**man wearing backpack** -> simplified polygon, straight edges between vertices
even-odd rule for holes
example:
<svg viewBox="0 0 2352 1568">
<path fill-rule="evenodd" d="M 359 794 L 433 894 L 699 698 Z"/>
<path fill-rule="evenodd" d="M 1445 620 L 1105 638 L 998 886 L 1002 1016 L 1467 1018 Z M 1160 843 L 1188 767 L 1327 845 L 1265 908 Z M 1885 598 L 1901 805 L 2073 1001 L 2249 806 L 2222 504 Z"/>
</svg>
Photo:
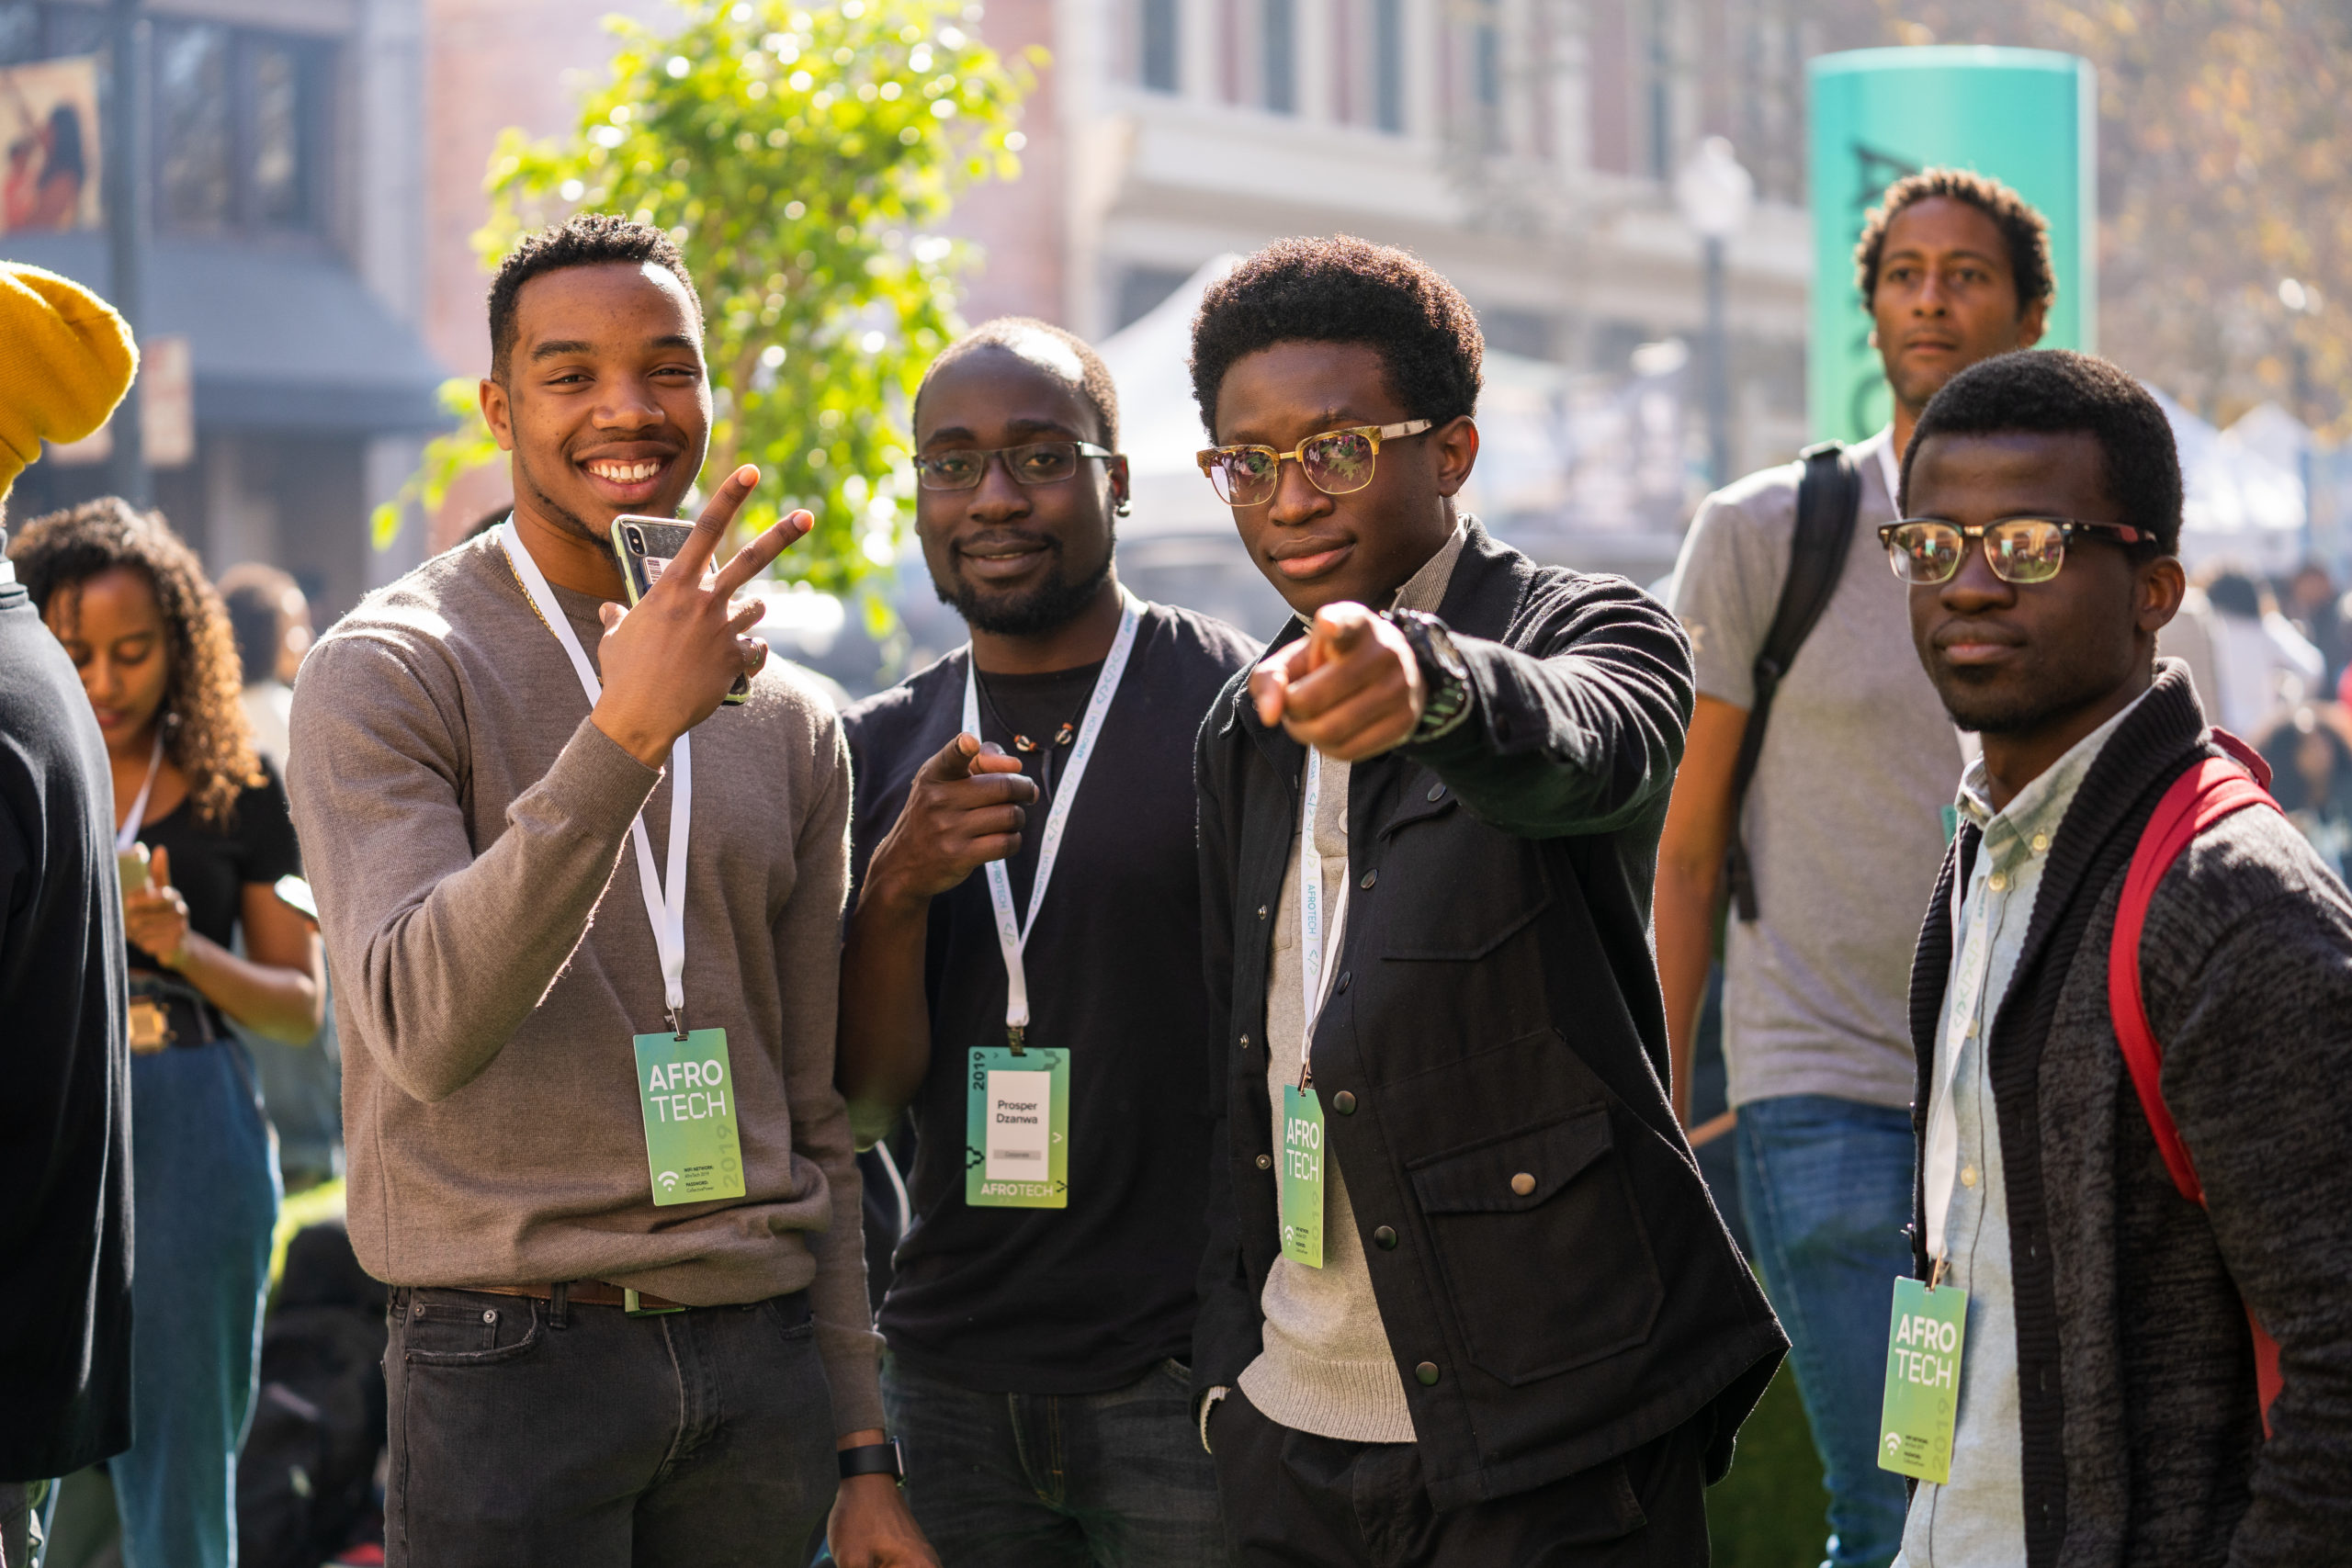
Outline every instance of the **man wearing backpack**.
<svg viewBox="0 0 2352 1568">
<path fill-rule="evenodd" d="M 1887 1463 L 1917 1478 L 1898 1562 L 1906 1568 L 2100 1563 L 2145 1568 L 2342 1562 L 2352 1533 L 2352 1256 L 2341 1239 L 2352 1200 L 2352 897 L 2236 762 L 2246 749 L 2208 728 L 2183 664 L 2155 659 L 2156 634 L 2179 608 L 2182 485 L 2170 427 L 2152 395 L 2104 360 L 2052 351 L 2006 355 L 1962 372 L 1925 410 L 1905 461 L 1903 521 L 1884 531 L 1920 659 L 1953 722 L 1983 738 L 1960 789 L 1961 825 L 1928 906 L 1910 991 L 1921 1170 L 1915 1202 L 1915 1273 L 1895 1284 L 1884 1380 Z M 2273 1401 L 2256 1371 L 2267 1350 L 2285 1380 Z"/>
<path fill-rule="evenodd" d="M 1692 642 L 1699 697 L 1659 850 L 1655 923 L 1679 1113 L 1688 1122 L 1693 1040 L 1732 862 L 1724 1019 L 1741 1200 L 1755 1259 L 1783 1326 L 1829 1491 L 1829 1568 L 1883 1568 L 1895 1552 L 1905 1509 L 1900 1482 L 1875 1468 L 1886 1280 L 1905 1265 L 1912 1067 L 1904 1006 L 1911 942 L 1939 855 L 1962 750 L 1912 657 L 1900 601 L 1887 592 L 1874 531 L 1894 517 L 1894 469 L 1926 401 L 1965 365 L 2035 343 L 2053 288 L 2043 220 L 2009 189 L 1974 174 L 1934 169 L 1891 185 L 1857 247 L 1857 276 L 1894 402 L 1893 425 L 1856 446 L 1749 476 L 1710 498 L 1695 517 L 1678 571 L 1674 607 Z"/>
</svg>

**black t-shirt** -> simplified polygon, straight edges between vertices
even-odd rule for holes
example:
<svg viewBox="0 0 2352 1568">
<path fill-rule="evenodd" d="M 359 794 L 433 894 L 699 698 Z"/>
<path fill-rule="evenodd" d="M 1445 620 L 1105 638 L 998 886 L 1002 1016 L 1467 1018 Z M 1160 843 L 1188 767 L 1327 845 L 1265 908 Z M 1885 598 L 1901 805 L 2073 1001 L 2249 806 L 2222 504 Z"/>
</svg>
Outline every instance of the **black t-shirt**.
<svg viewBox="0 0 2352 1568">
<path fill-rule="evenodd" d="M 1007 984 L 983 874 L 933 900 L 925 959 L 933 1049 L 928 1076 L 911 1105 L 919 1143 L 910 1189 L 913 1216 L 879 1320 L 893 1352 L 924 1373 L 980 1392 L 1078 1393 L 1124 1387 L 1165 1358 L 1189 1358 L 1210 1157 L 1212 1025 L 1202 970 L 1193 753 L 1199 725 L 1224 682 L 1256 658 L 1258 646 L 1229 626 L 1191 612 L 1156 605 L 1144 611 L 1132 655 L 1071 811 L 1054 872 L 1025 952 L 1033 1043 L 1071 1048 L 1068 1208 L 971 1208 L 964 1202 L 967 1108 L 964 1065 L 973 1046 L 1003 1044 Z M 843 718 L 854 761 L 854 869 L 862 880 L 866 855 L 899 818 L 912 774 L 960 729 L 967 654 L 959 652 L 851 709 Z M 1081 718 L 1098 667 L 1047 675 L 987 678 L 981 736 L 1019 757 L 1031 778 L 1055 788 L 1070 749 L 1050 743 L 1062 723 Z M 1049 796 L 1035 805 L 1010 877 L 1024 918 Z M 1045 742 L 1037 751 L 1015 751 L 1016 733 Z"/>
<path fill-rule="evenodd" d="M 191 929 L 223 947 L 230 946 L 241 918 L 243 889 L 250 884 L 269 885 L 301 869 L 288 800 L 275 768 L 265 758 L 261 763 L 265 782 L 242 790 L 225 824 L 209 827 L 197 818 L 192 799 L 184 798 L 170 813 L 142 825 L 137 839 L 152 850 L 166 850 L 170 879 L 187 907 Z M 129 962 L 134 969 L 160 970 L 154 958 L 134 945 L 129 947 Z"/>
<path fill-rule="evenodd" d="M 97 725 L 71 663 L 18 585 L 0 584 L 0 1481 L 55 1477 L 124 1450 L 130 1440 L 130 1162 L 122 921 L 115 863 L 108 760 Z"/>
</svg>

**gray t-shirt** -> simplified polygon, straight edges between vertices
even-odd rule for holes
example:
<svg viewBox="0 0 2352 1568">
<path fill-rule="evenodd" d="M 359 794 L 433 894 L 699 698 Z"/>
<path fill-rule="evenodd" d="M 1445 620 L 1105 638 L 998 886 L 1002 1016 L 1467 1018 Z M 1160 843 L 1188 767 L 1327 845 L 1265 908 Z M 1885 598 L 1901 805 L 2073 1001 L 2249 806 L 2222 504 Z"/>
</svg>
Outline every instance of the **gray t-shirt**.
<svg viewBox="0 0 2352 1568">
<path fill-rule="evenodd" d="M 1944 848 L 1943 818 L 1963 760 L 1959 741 L 1912 646 L 1905 589 L 1890 572 L 1875 530 L 1895 515 L 1885 472 L 1890 431 L 1853 448 L 1862 482 L 1854 538 L 1836 592 L 1781 682 L 1742 819 L 1760 913 L 1755 923 L 1729 920 L 1724 1020 L 1730 1103 L 1807 1093 L 1899 1108 L 1912 1100 L 1915 1061 L 1908 1031 L 1907 991 L 1913 949 Z M 1753 474 L 1709 498 L 1692 523 L 1677 571 L 1672 604 L 1692 640 L 1699 693 L 1744 709 L 1753 705 L 1752 671 L 1787 575 L 1801 467 L 1794 464 Z"/>
</svg>

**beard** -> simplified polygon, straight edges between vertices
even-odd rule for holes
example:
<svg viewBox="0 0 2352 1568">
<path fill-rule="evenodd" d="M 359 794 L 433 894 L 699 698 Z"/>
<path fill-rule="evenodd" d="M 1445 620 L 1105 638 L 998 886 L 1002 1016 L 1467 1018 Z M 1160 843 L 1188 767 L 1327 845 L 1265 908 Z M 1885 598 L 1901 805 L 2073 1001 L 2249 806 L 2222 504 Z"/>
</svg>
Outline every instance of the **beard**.
<svg viewBox="0 0 2352 1568">
<path fill-rule="evenodd" d="M 2045 694 L 2025 689 L 2007 688 L 1976 677 L 1976 671 L 1963 672 L 1947 669 L 1938 671 L 1934 682 L 1951 721 L 1960 730 L 1995 736 L 2032 731 L 2049 720 L 2056 707 L 2064 707 L 2063 701 L 2053 706 Z"/>
<path fill-rule="evenodd" d="M 938 601 L 952 607 L 968 626 L 997 637 L 1036 637 L 1065 626 L 1089 606 L 1109 576 L 1115 553 L 1115 536 L 1110 540 L 1101 562 L 1081 581 L 1072 581 L 1068 572 L 1064 544 L 1049 534 L 1042 541 L 1053 558 L 1045 579 L 1029 589 L 1003 594 L 987 594 L 964 576 L 951 555 L 948 581 L 933 581 Z"/>
<path fill-rule="evenodd" d="M 521 489 L 527 490 L 535 509 L 539 514 L 601 549 L 605 555 L 617 560 L 609 536 L 556 500 L 536 478 L 519 445 L 514 449 L 514 468 Z"/>
</svg>

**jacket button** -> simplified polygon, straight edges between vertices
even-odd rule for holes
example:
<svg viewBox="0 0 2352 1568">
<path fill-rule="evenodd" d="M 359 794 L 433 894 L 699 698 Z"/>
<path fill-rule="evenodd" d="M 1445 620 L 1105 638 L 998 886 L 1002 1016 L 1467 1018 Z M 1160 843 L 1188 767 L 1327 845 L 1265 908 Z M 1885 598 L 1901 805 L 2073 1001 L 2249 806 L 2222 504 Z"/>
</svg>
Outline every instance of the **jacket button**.
<svg viewBox="0 0 2352 1568">
<path fill-rule="evenodd" d="M 1385 1250 L 1394 1250 L 1397 1244 L 1396 1234 L 1393 1228 L 1387 1225 L 1381 1225 L 1374 1230 L 1374 1238 L 1379 1247 Z"/>
<path fill-rule="evenodd" d="M 1531 1195 L 1537 1185 L 1534 1178 L 1531 1173 L 1521 1172 L 1514 1175 L 1510 1179 L 1511 1190 L 1516 1195 L 1523 1197 Z"/>
<path fill-rule="evenodd" d="M 1246 1050 L 1250 1048 L 1251 1042 L 1250 1034 L 1245 1033 L 1240 1035 L 1238 1043 L 1241 1049 Z"/>
<path fill-rule="evenodd" d="M 1441 1371 L 1435 1362 L 1424 1361 L 1416 1366 L 1415 1372 L 1418 1382 L 1426 1387 L 1438 1383 Z"/>
<path fill-rule="evenodd" d="M 1256 1167 L 1261 1170 L 1271 1169 L 1272 1163 L 1271 1155 L 1261 1153 L 1256 1156 Z"/>
<path fill-rule="evenodd" d="M 1334 1096 L 1333 1106 L 1340 1114 L 1349 1115 L 1353 1113 L 1357 1105 L 1356 1098 L 1351 1091 L 1340 1090 Z"/>
<path fill-rule="evenodd" d="M 1257 918 L 1263 920 L 1269 918 L 1269 910 L 1267 906 L 1261 905 L 1257 908 Z"/>
<path fill-rule="evenodd" d="M 1426 799 L 1432 804 L 1438 801 L 1443 796 L 1445 785 L 1440 783 L 1431 785 L 1427 793 Z"/>
<path fill-rule="evenodd" d="M 1343 993 L 1349 988 L 1351 983 L 1351 972 L 1343 972 L 1338 980 L 1335 989 L 1335 994 Z"/>
<path fill-rule="evenodd" d="M 1364 890 L 1371 890 L 1375 885 L 1377 878 L 1377 868 L 1365 872 L 1360 880 L 1360 887 Z"/>
</svg>

